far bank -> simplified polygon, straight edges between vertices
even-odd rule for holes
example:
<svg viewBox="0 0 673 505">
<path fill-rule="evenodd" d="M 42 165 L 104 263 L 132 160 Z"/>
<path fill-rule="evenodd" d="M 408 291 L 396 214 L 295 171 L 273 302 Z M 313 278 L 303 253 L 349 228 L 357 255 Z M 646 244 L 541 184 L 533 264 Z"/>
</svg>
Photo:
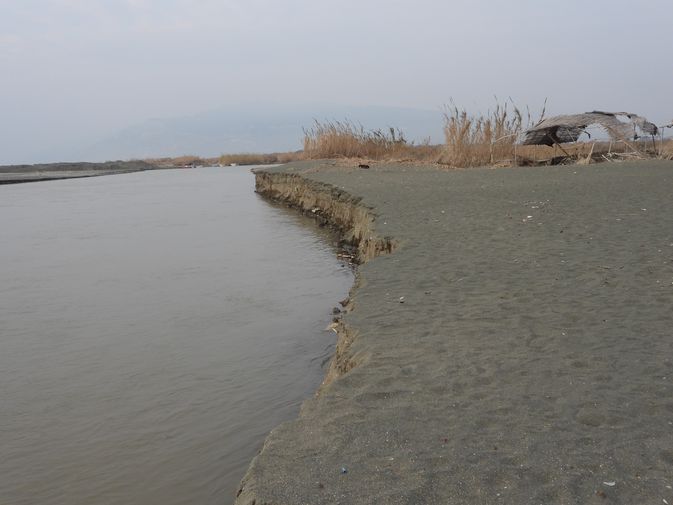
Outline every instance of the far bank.
<svg viewBox="0 0 673 505">
<path fill-rule="evenodd" d="M 0 166 L 0 184 L 8 184 L 54 180 L 126 173 L 158 169 L 158 166 L 142 161 L 115 161 L 98 163 L 80 162 L 67 162 L 31 165 L 12 165 Z"/>
</svg>

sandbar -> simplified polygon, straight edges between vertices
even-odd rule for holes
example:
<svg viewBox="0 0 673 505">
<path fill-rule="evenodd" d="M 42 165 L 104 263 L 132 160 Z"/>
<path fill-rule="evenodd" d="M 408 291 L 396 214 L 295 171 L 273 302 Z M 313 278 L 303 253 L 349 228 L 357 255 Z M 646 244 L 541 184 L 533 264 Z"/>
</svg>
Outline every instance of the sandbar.
<svg viewBox="0 0 673 505">
<path fill-rule="evenodd" d="M 394 251 L 377 255 L 358 267 L 358 280 L 341 321 L 348 334 L 348 351 L 352 364 L 305 402 L 297 419 L 279 426 L 270 434 L 243 481 L 236 504 L 428 504 L 673 503 L 673 162 L 651 161 L 575 166 L 450 170 L 434 166 L 376 163 L 365 169 L 334 161 L 298 162 L 261 171 L 270 178 L 291 176 L 310 191 L 347 195 L 374 215 L 372 233 L 395 242 Z M 321 215 L 326 209 L 304 209 Z"/>
</svg>

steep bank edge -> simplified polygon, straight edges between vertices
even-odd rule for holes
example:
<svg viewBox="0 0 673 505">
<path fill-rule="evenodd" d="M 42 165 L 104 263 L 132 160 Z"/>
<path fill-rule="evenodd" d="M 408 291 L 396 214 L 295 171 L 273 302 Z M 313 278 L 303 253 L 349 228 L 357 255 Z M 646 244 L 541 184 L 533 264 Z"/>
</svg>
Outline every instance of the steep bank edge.
<svg viewBox="0 0 673 505">
<path fill-rule="evenodd" d="M 259 170 L 255 172 L 255 191 L 268 199 L 294 208 L 326 225 L 330 226 L 338 232 L 342 242 L 354 248 L 356 252 L 356 263 L 362 264 L 382 254 L 390 254 L 397 246 L 397 242 L 390 237 L 379 237 L 374 230 L 375 215 L 372 209 L 362 204 L 361 200 L 338 188 L 297 175 Z M 356 366 L 358 360 L 348 351 L 357 334 L 339 319 L 334 328 L 338 335 L 335 353 L 319 391 L 337 378 Z M 356 279 L 351 291 L 356 290 L 359 283 L 359 274 Z M 346 310 L 352 310 L 352 305 L 349 301 L 344 304 Z"/>
<path fill-rule="evenodd" d="M 283 203 L 335 228 L 345 242 L 356 248 L 358 263 L 364 263 L 377 256 L 392 252 L 396 246 L 396 242 L 390 237 L 379 237 L 374 230 L 375 215 L 372 209 L 362 204 L 360 198 L 355 198 L 343 190 L 330 185 L 311 180 L 295 174 L 260 171 L 255 171 L 255 188 L 256 192 L 273 201 Z"/>
<path fill-rule="evenodd" d="M 258 170 L 255 172 L 255 191 L 267 199 L 295 208 L 325 224 L 331 226 L 339 233 L 341 240 L 355 249 L 358 264 L 364 263 L 380 255 L 392 253 L 398 245 L 396 241 L 390 237 L 379 237 L 374 230 L 375 215 L 372 209 L 362 204 L 361 200 L 336 187 L 308 179 L 299 175 Z M 335 352 L 325 377 L 317 393 L 357 365 L 357 358 L 350 353 L 351 344 L 357 339 L 357 332 L 347 326 L 343 321 L 339 320 L 335 327 L 337 334 L 337 342 Z M 263 501 L 259 501 L 255 489 L 257 485 L 249 469 L 242 481 L 236 496 L 235 505 L 265 505 Z M 359 284 L 359 274 L 351 290 L 351 296 Z M 347 311 L 353 310 L 350 300 L 345 306 Z M 258 457 L 264 453 L 264 446 Z"/>
</svg>

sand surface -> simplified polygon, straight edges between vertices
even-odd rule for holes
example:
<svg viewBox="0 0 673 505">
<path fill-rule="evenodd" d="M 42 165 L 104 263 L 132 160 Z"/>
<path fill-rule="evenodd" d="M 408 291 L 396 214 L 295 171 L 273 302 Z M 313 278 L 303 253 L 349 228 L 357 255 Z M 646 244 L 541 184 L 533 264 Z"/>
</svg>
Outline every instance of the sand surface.
<svg viewBox="0 0 673 505">
<path fill-rule="evenodd" d="M 673 175 L 673 162 L 651 162 L 600 165 L 449 171 L 428 167 L 377 164 L 366 170 L 325 163 L 302 163 L 275 168 L 344 189 L 375 209 L 377 233 L 397 238 L 399 246 L 393 254 L 381 256 L 359 267 L 360 285 L 352 295 L 353 307 L 343 320 L 357 335 L 352 348 L 361 363 L 304 404 L 300 417 L 275 429 L 250 468 L 237 503 L 276 504 L 362 503 L 419 504 L 588 504 L 592 503 L 673 504 Z"/>
</svg>

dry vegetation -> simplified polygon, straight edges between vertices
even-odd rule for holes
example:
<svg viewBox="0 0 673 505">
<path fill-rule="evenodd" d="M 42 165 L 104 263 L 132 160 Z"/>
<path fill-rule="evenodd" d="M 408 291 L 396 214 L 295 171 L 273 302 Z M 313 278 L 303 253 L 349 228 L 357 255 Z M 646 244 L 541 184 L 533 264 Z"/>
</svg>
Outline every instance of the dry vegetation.
<svg viewBox="0 0 673 505">
<path fill-rule="evenodd" d="M 485 114 L 472 115 L 452 104 L 446 107 L 444 113 L 444 129 L 445 144 L 432 146 L 428 140 L 419 144 L 407 141 L 401 130 L 391 127 L 386 130 L 368 130 L 350 121 L 315 121 L 311 129 L 304 129 L 303 151 L 262 154 L 249 153 L 225 154 L 213 159 L 190 156 L 145 160 L 156 165 L 164 167 L 250 165 L 280 164 L 303 159 L 329 159 L 340 158 L 373 161 L 408 161 L 437 163 L 456 168 L 489 166 L 537 165 L 567 163 L 584 163 L 653 157 L 673 160 L 673 139 L 651 141 L 649 137 L 637 141 L 621 142 L 597 141 L 571 143 L 553 147 L 516 144 L 522 133 L 544 119 L 545 105 L 538 118 L 533 119 L 527 107 L 524 113 L 511 102 L 497 103 L 494 109 Z"/>
<path fill-rule="evenodd" d="M 545 117 L 546 102 L 537 118 L 533 118 L 528 108 L 524 112 L 511 102 L 497 103 L 494 109 L 485 114 L 472 115 L 452 104 L 446 107 L 444 114 L 444 145 L 430 145 L 428 141 L 419 145 L 408 142 L 399 129 L 391 128 L 387 130 L 367 130 L 349 121 L 315 122 L 312 128 L 304 131 L 304 155 L 306 159 L 351 158 L 364 160 L 411 161 L 433 162 L 457 168 L 488 166 L 537 165 L 566 163 L 586 163 L 655 157 L 673 160 L 673 139 L 652 141 L 649 137 L 638 141 L 622 142 L 598 141 L 578 142 L 551 147 L 535 145 L 521 145 L 517 143 L 522 133 L 537 124 Z"/>
<path fill-rule="evenodd" d="M 544 119 L 546 108 L 546 101 L 543 106 L 539 117 L 533 120 L 528 107 L 524 115 L 512 102 L 502 104 L 496 103 L 495 109 L 485 115 L 472 116 L 452 105 L 446 109 L 444 116 L 445 123 L 444 128 L 446 150 L 438 161 L 453 167 L 533 165 L 565 163 L 587 163 L 628 159 L 657 158 L 673 159 L 673 139 L 653 141 L 650 137 L 631 142 L 591 141 L 583 141 L 550 147 L 539 145 L 521 145 L 517 144 L 521 134 Z"/>
<path fill-rule="evenodd" d="M 280 164 L 303 159 L 303 154 L 300 150 L 296 152 L 286 152 L 265 154 L 253 153 L 225 154 L 218 157 L 218 163 L 224 165 L 229 165 L 233 164 L 242 165 Z"/>
<path fill-rule="evenodd" d="M 418 145 L 408 142 L 400 130 L 392 127 L 387 130 L 368 130 L 349 121 L 330 121 L 322 122 L 316 121 L 311 129 L 304 129 L 304 155 L 306 159 L 347 158 L 355 158 L 371 160 L 400 160 L 435 161 L 442 147 L 430 145 L 428 141 Z"/>
<path fill-rule="evenodd" d="M 673 139 L 668 139 L 663 141 L 661 145 L 660 150 L 659 157 L 669 160 L 673 160 Z"/>
<path fill-rule="evenodd" d="M 264 153 L 254 153 L 224 154 L 218 157 L 212 158 L 205 158 L 192 155 L 188 155 L 177 157 L 171 157 L 148 159 L 146 161 L 160 167 L 170 168 L 181 167 L 214 166 L 221 165 L 225 166 L 234 165 L 253 165 L 280 164 L 298 160 L 304 158 L 301 151 L 296 152 Z"/>
<path fill-rule="evenodd" d="M 447 107 L 444 114 L 444 122 L 445 150 L 440 159 L 440 163 L 455 167 L 469 167 L 513 163 L 515 159 L 516 142 L 519 135 L 526 129 L 535 125 L 528 110 L 525 117 L 514 104 L 510 108 L 506 102 L 502 105 L 496 103 L 496 108 L 485 115 L 472 116 L 465 111 L 460 109 L 453 104 Z M 540 118 L 545 114 L 543 109 Z"/>
</svg>

